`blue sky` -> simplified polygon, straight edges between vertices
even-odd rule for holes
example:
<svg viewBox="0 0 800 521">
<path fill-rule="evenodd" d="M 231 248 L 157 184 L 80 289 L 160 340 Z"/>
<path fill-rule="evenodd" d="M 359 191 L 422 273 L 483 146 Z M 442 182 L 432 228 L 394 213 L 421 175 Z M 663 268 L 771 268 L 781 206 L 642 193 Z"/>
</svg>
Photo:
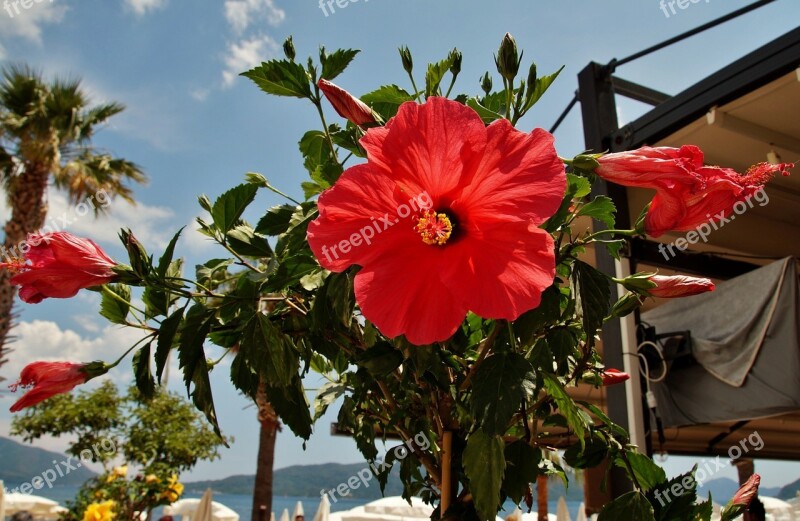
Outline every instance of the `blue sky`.
<svg viewBox="0 0 800 521">
<path fill-rule="evenodd" d="M 96 145 L 140 164 L 152 179 L 148 186 L 136 190 L 138 208 L 114 202 L 111 218 L 98 221 L 73 214 L 60 194 L 51 192 L 51 216 L 68 215 L 71 232 L 94 238 L 114 256 L 123 258 L 116 241 L 116 229 L 127 224 L 151 250 L 159 250 L 177 229 L 192 222 L 199 212 L 195 197 L 203 192 L 213 197 L 240 180 L 247 171 L 261 172 L 285 191 L 299 198 L 304 172 L 296 144 L 301 135 L 319 124 L 312 106 L 300 100 L 268 97 L 237 73 L 278 54 L 284 37 L 293 34 L 299 56 L 315 55 L 319 46 L 363 49 L 359 58 L 336 82 L 360 95 L 389 82 L 407 86 L 396 48 L 408 44 L 418 64 L 442 58 L 455 46 L 466 56 L 457 91 L 478 93 L 478 77 L 494 67 L 492 55 L 505 32 L 511 32 L 525 50 L 525 63 L 535 59 L 542 74 L 567 65 L 559 81 L 523 122 L 523 128 L 550 127 L 576 90 L 576 74 L 590 61 L 604 62 L 623 57 L 750 3 L 742 0 L 701 0 L 666 16 L 656 0 L 576 0 L 559 2 L 446 0 L 344 0 L 326 15 L 315 0 L 45 0 L 17 13 L 0 10 L 0 61 L 28 63 L 49 74 L 80 76 L 97 101 L 121 101 L 129 108 L 96 137 Z M 800 4 L 795 0 L 779 0 L 755 13 L 619 69 L 620 76 L 672 94 L 795 27 L 800 17 Z M 17 342 L 2 375 L 10 380 L 24 364 L 35 359 L 113 360 L 135 339 L 130 332 L 107 326 L 97 314 L 97 300 L 93 294 L 82 294 L 76 299 L 22 307 Z M 202 479 L 254 472 L 258 427 L 253 409 L 231 389 L 223 366 L 213 377 L 222 429 L 237 440 L 218 463 L 199 465 L 190 478 Z M 301 464 L 360 461 L 352 440 L 328 436 L 329 418 L 324 418 L 306 452 L 287 430 L 279 436 L 276 467 Z M 566 157 L 583 149 L 578 110 L 574 111 L 556 135 L 559 152 Z M 180 245 L 189 265 L 222 254 L 191 231 Z M 800 477 L 800 470 L 787 463 L 758 463 L 766 486 L 780 485 Z M 0 395 L 0 436 L 8 433 L 10 396 Z M 647 109 L 635 102 L 620 104 L 621 123 L 632 119 Z M 689 467 L 693 460 L 671 457 L 665 464 L 672 475 Z M 261 211 L 282 201 L 264 194 L 255 206 Z M 63 448 L 64 440 L 44 440 L 42 447 Z M 130 381 L 129 366 L 113 375 L 121 381 Z M 719 475 L 735 477 L 730 469 Z"/>
</svg>

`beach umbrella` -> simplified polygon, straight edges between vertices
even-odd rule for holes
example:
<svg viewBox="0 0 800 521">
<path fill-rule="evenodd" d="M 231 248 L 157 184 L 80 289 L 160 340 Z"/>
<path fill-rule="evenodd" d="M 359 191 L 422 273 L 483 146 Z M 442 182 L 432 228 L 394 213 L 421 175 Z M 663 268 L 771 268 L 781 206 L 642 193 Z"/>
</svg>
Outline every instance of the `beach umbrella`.
<svg viewBox="0 0 800 521">
<path fill-rule="evenodd" d="M 298 501 L 296 506 L 292 520 L 293 521 L 299 516 L 305 517 L 304 512 L 303 506 L 301 501 Z"/>
<path fill-rule="evenodd" d="M 570 515 L 568 509 L 564 496 L 560 497 L 558 502 L 557 507 L 556 515 L 557 521 L 571 521 Z"/>
<path fill-rule="evenodd" d="M 324 494 L 321 499 L 321 501 L 313 521 L 329 521 L 330 513 L 330 503 L 328 499 L 328 495 Z"/>
<path fill-rule="evenodd" d="M 289 514 L 288 509 L 284 509 L 284 510 L 281 516 L 280 521 L 290 521 L 289 518 Z"/>
<path fill-rule="evenodd" d="M 52 500 L 38 496 L 18 493 L 9 493 L 5 495 L 3 502 L 6 516 L 11 516 L 20 511 L 28 511 L 35 519 L 48 520 L 54 520 L 59 518 L 59 514 L 68 510 L 58 505 L 58 503 Z"/>
<path fill-rule="evenodd" d="M 195 512 L 192 521 L 212 521 L 212 492 L 211 488 L 207 488 L 198 504 Z"/>
<path fill-rule="evenodd" d="M 506 519 L 506 521 L 522 521 L 522 517 L 523 513 L 518 506 Z"/>
<path fill-rule="evenodd" d="M 164 507 L 163 515 L 178 516 L 193 518 L 197 511 L 201 499 L 183 499 Z M 215 501 L 211 501 L 211 517 L 213 521 L 239 521 L 240 515 L 225 505 Z"/>
<path fill-rule="evenodd" d="M 587 521 L 587 520 L 585 512 L 585 505 L 582 501 L 579 506 L 578 512 L 577 516 L 576 521 Z"/>
<path fill-rule="evenodd" d="M 273 512 L 271 512 L 270 517 L 270 521 L 276 521 L 275 518 L 275 513 Z"/>
</svg>

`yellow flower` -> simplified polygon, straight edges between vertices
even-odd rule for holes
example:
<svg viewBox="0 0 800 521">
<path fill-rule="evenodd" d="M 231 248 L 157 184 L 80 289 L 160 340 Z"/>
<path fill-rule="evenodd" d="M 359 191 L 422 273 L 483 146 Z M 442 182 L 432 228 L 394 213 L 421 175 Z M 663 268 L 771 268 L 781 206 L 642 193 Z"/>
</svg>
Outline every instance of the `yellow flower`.
<svg viewBox="0 0 800 521">
<path fill-rule="evenodd" d="M 92 503 L 87 508 L 84 515 L 83 521 L 112 521 L 115 517 L 113 510 L 116 505 L 114 501 L 107 501 L 100 503 Z"/>
<path fill-rule="evenodd" d="M 161 479 L 159 478 L 154 474 L 150 474 L 145 477 L 145 483 L 148 484 L 156 484 L 161 482 Z"/>
<path fill-rule="evenodd" d="M 111 482 L 118 478 L 125 478 L 127 475 L 128 469 L 127 465 L 122 465 L 124 466 L 115 467 L 109 474 L 107 478 L 107 483 Z"/>
<path fill-rule="evenodd" d="M 174 502 L 178 500 L 182 494 L 184 490 L 184 485 L 178 482 L 178 475 L 173 474 L 168 483 L 166 491 L 162 493 L 162 498 L 166 498 L 170 503 Z"/>
</svg>

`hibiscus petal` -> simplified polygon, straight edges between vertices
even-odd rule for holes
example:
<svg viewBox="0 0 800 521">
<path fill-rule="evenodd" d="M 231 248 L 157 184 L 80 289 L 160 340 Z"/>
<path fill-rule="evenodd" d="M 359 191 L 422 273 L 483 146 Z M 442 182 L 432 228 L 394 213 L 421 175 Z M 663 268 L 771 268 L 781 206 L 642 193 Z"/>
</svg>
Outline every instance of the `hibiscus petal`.
<svg viewBox="0 0 800 521">
<path fill-rule="evenodd" d="M 466 315 L 467 309 L 461 301 L 453 296 L 453 288 L 441 282 L 443 273 L 452 268 L 444 249 L 436 249 L 417 240 L 402 250 L 382 256 L 379 260 L 362 269 L 357 275 L 355 281 L 355 296 L 364 316 L 375 324 L 385 336 L 392 338 L 404 334 L 411 344 L 422 345 L 445 340 L 453 335 Z"/>
<path fill-rule="evenodd" d="M 470 216 L 470 221 L 493 222 L 524 219 L 529 219 L 536 225 L 541 224 L 554 214 L 562 202 L 566 188 L 566 176 L 564 164 L 559 158 L 553 144 L 555 140 L 551 134 L 539 128 L 528 134 L 516 130 L 507 120 L 501 119 L 487 127 L 488 141 L 483 161 L 471 176 L 463 181 L 465 187 L 459 196 L 459 207 L 455 210 Z"/>
<path fill-rule="evenodd" d="M 427 192 L 438 206 L 440 199 L 458 187 L 464 174 L 470 174 L 480 161 L 486 145 L 487 135 L 485 125 L 473 109 L 444 98 L 432 97 L 425 104 L 405 103 L 400 108 L 380 146 L 381 152 L 371 151 L 378 163 L 386 166 L 388 175 L 402 183 L 405 188 L 412 192 Z"/>
<path fill-rule="evenodd" d="M 322 194 L 318 203 L 320 217 L 309 225 L 307 237 L 310 247 L 322 266 L 331 271 L 340 272 L 354 264 L 364 266 L 387 248 L 395 248 L 396 235 L 414 236 L 412 217 L 416 212 L 414 206 L 419 206 L 415 199 L 420 194 L 411 194 L 402 191 L 395 182 L 368 164 L 362 164 L 350 168 L 344 173 L 333 187 Z"/>
<path fill-rule="evenodd" d="M 479 231 L 469 231 L 469 240 L 458 241 L 444 249 L 453 268 L 443 274 L 443 280 L 460 301 L 470 310 L 485 318 L 514 320 L 525 312 L 535 308 L 540 304 L 542 292 L 553 284 L 555 273 L 554 242 L 549 234 L 529 223 L 518 222 L 501 224 Z"/>
</svg>

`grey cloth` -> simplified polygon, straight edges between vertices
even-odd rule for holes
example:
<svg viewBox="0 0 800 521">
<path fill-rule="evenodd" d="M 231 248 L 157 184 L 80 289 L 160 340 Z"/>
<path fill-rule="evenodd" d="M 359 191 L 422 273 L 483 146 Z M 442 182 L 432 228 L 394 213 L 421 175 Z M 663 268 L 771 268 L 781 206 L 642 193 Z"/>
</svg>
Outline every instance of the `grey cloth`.
<svg viewBox="0 0 800 521">
<path fill-rule="evenodd" d="M 800 411 L 800 297 L 798 293 L 797 263 L 792 259 L 785 259 L 720 285 L 719 290 L 707 295 L 689 298 L 685 307 L 668 304 L 674 314 L 667 313 L 664 306 L 642 315 L 642 320 L 655 325 L 659 333 L 691 329 L 696 356 L 703 357 L 704 362 L 670 371 L 664 383 L 651 384 L 657 399 L 659 413 L 665 426 L 670 427 L 727 421 L 749 420 Z M 731 340 L 730 353 L 725 352 L 725 339 Z M 743 381 L 739 386 L 731 385 L 724 380 Z M 742 364 L 747 370 L 738 370 L 736 363 Z"/>
<path fill-rule="evenodd" d="M 642 320 L 654 326 L 659 333 L 681 330 L 691 330 L 692 352 L 697 360 L 708 372 L 729 385 L 739 387 L 743 384 L 761 348 L 778 303 L 787 273 L 795 274 L 795 260 L 787 258 L 721 284 L 712 292 L 672 301 L 642 315 Z"/>
</svg>

